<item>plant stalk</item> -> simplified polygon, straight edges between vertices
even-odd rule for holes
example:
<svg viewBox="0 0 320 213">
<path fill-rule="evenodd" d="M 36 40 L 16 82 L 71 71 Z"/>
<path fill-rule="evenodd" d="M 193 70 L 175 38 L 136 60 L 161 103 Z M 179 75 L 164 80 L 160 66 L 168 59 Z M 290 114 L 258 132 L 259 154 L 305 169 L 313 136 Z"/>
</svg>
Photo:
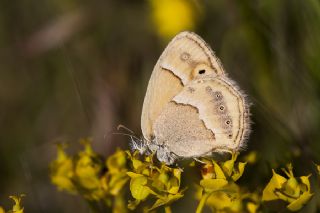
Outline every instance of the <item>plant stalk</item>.
<svg viewBox="0 0 320 213">
<path fill-rule="evenodd" d="M 197 213 L 202 213 L 203 209 L 208 198 L 210 194 L 211 193 L 205 193 L 202 197 L 197 207 L 196 212 Z"/>
</svg>

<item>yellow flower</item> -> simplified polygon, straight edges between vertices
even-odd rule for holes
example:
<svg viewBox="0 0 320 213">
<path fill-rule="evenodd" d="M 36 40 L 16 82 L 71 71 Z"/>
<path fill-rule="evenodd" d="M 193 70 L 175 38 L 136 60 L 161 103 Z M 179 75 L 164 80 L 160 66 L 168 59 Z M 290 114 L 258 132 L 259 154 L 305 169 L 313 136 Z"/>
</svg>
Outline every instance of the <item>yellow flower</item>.
<svg viewBox="0 0 320 213">
<path fill-rule="evenodd" d="M 240 212 L 242 208 L 242 203 L 240 198 L 241 194 L 240 193 L 240 188 L 234 183 L 232 183 L 227 186 L 224 186 L 224 190 L 222 191 L 216 191 L 214 192 L 208 197 L 206 205 L 207 205 L 217 210 L 227 210 L 235 212 Z"/>
<path fill-rule="evenodd" d="M 242 202 L 242 198 L 239 187 L 235 183 L 242 175 L 244 171 L 246 163 L 240 162 L 236 162 L 237 157 L 239 153 L 233 153 L 230 160 L 222 162 L 217 162 L 213 160 L 210 161 L 205 159 L 203 160 L 206 164 L 202 168 L 201 173 L 203 178 L 200 182 L 200 196 L 200 202 L 197 208 L 197 212 L 201 212 L 205 204 L 209 206 L 213 209 L 219 212 L 229 212 L 227 211 L 236 212 L 241 212 L 243 208 Z"/>
<path fill-rule="evenodd" d="M 91 200 L 99 200 L 104 197 L 105 192 L 102 186 L 102 179 L 99 178 L 102 176 L 102 168 L 103 164 L 101 159 L 92 149 L 90 144 L 90 140 L 82 140 L 81 142 L 84 146 L 84 151 L 80 152 L 77 159 L 75 163 L 75 180 L 78 184 L 85 198 Z"/>
<path fill-rule="evenodd" d="M 157 32 L 164 38 L 169 38 L 181 31 L 188 30 L 193 30 L 195 26 L 196 22 L 196 8 L 194 4 L 191 0 L 150 0 L 152 15 L 152 19 L 156 27 Z"/>
<path fill-rule="evenodd" d="M 14 202 L 15 203 L 13 207 L 12 206 L 12 210 L 8 211 L 8 213 L 24 213 L 24 209 L 25 208 L 21 207 L 21 201 L 22 197 L 26 196 L 25 195 L 22 195 L 18 196 L 10 196 L 10 197 Z"/>
<path fill-rule="evenodd" d="M 181 170 L 177 168 L 172 168 L 162 164 L 159 166 L 155 165 L 152 159 L 153 155 L 146 156 L 142 161 L 138 152 L 131 153 L 127 152 L 132 164 L 132 172 L 126 172 L 130 178 L 130 187 L 131 195 L 135 200 L 129 202 L 128 208 L 132 210 L 136 208 L 141 202 L 145 200 L 150 196 L 156 199 L 155 203 L 149 208 L 146 208 L 150 211 L 154 210 L 159 207 L 164 206 L 166 209 L 173 202 L 183 197 L 183 190 L 180 189 L 181 175 Z"/>
<path fill-rule="evenodd" d="M 7 211 L 7 213 L 24 213 L 24 209 L 21 205 L 21 201 L 22 197 L 26 196 L 23 194 L 19 196 L 10 196 L 10 200 L 11 198 L 14 202 L 14 204 L 11 210 Z M 6 212 L 0 205 L 0 213 L 4 213 Z"/>
<path fill-rule="evenodd" d="M 288 203 L 287 208 L 292 211 L 298 211 L 310 200 L 313 195 L 311 192 L 310 183 L 309 179 L 310 175 L 308 176 L 294 177 L 292 165 L 290 163 L 287 170 L 283 169 L 287 177 L 287 178 L 282 176 L 278 174 L 273 170 L 273 175 L 270 181 L 267 185 L 263 191 L 262 200 L 263 201 L 282 200 Z"/>
<path fill-rule="evenodd" d="M 244 161 L 250 164 L 252 164 L 256 163 L 257 159 L 258 159 L 258 155 L 256 151 L 252 151 L 250 152 L 245 156 L 244 157 Z"/>
<path fill-rule="evenodd" d="M 256 213 L 259 207 L 260 206 L 253 202 L 248 202 L 247 205 L 247 211 L 250 213 Z"/>
<path fill-rule="evenodd" d="M 127 156 L 125 152 L 119 149 L 113 154 L 114 155 L 109 156 L 106 162 L 106 165 L 108 169 L 108 172 L 112 173 L 116 173 L 121 172 L 124 168 L 126 171 Z"/>
<path fill-rule="evenodd" d="M 73 175 L 74 177 L 73 166 L 73 162 L 71 158 L 65 152 L 65 145 L 59 144 L 57 148 L 57 156 L 56 160 L 51 163 L 50 166 L 50 174 L 51 182 L 57 186 L 59 190 L 65 190 L 71 193 L 75 193 L 76 191 L 75 187 L 72 181 Z"/>
<path fill-rule="evenodd" d="M 129 179 L 127 175 L 127 156 L 126 152 L 119 149 L 112 155 L 107 158 L 106 163 L 106 164 L 108 171 L 102 178 L 103 182 L 103 187 L 105 191 L 113 196 L 118 196 L 121 191 Z"/>
<path fill-rule="evenodd" d="M 230 160 L 228 160 L 224 162 L 217 163 L 215 160 L 209 161 L 205 159 L 203 160 L 206 164 L 202 167 L 201 173 L 203 179 L 209 179 L 207 178 L 216 179 L 222 179 L 236 181 L 242 176 L 246 165 L 246 162 L 236 162 L 238 154 L 239 153 L 233 153 Z"/>
<path fill-rule="evenodd" d="M 316 164 L 315 164 L 318 174 L 320 174 L 320 165 Z"/>
</svg>

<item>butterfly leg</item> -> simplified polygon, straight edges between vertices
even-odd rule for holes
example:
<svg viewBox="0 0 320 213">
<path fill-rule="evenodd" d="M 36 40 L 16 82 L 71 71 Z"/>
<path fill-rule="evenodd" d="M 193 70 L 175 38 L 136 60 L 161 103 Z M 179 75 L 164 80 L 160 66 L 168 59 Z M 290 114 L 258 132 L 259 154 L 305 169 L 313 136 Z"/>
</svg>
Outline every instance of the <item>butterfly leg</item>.
<svg viewBox="0 0 320 213">
<path fill-rule="evenodd" d="M 198 162 L 202 164 L 207 164 L 203 161 L 202 161 L 199 159 L 195 157 L 193 159 Z"/>
<path fill-rule="evenodd" d="M 174 164 L 177 158 L 177 157 L 174 153 L 170 152 L 167 148 L 161 146 L 160 145 L 156 151 L 157 157 L 159 161 L 163 162 L 167 165 L 171 165 Z"/>
</svg>

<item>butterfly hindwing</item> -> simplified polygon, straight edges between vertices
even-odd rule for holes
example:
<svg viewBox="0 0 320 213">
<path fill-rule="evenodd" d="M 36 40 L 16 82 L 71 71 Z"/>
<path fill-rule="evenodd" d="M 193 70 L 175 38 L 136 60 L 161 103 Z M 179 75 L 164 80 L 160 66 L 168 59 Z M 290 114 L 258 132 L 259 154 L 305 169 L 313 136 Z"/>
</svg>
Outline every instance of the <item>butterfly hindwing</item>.
<svg viewBox="0 0 320 213">
<path fill-rule="evenodd" d="M 236 84 L 231 80 L 224 76 L 218 77 L 213 77 L 207 76 L 202 78 L 196 79 L 191 82 L 187 85 L 184 88 L 178 95 L 173 98 L 174 101 L 179 104 L 183 104 L 192 106 L 198 109 L 199 119 L 203 121 L 206 127 L 212 131 L 215 136 L 215 143 L 212 150 L 218 149 L 223 150 L 237 150 L 243 146 L 246 138 L 247 133 L 249 130 L 248 113 L 248 106 L 245 97 Z"/>
</svg>

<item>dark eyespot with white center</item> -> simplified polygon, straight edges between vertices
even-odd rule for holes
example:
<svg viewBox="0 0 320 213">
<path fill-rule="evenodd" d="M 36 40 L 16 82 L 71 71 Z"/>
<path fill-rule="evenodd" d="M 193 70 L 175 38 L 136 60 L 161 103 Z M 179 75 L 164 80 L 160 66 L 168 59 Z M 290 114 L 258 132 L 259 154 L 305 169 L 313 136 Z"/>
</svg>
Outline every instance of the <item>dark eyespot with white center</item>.
<svg viewBox="0 0 320 213">
<path fill-rule="evenodd" d="M 232 127 L 232 120 L 230 116 L 223 116 L 222 120 L 221 121 L 222 123 L 221 124 L 223 129 L 231 129 Z"/>
<path fill-rule="evenodd" d="M 218 105 L 218 109 L 219 113 L 225 113 L 226 111 L 226 107 L 224 105 L 220 105 L 219 107 Z"/>
</svg>

